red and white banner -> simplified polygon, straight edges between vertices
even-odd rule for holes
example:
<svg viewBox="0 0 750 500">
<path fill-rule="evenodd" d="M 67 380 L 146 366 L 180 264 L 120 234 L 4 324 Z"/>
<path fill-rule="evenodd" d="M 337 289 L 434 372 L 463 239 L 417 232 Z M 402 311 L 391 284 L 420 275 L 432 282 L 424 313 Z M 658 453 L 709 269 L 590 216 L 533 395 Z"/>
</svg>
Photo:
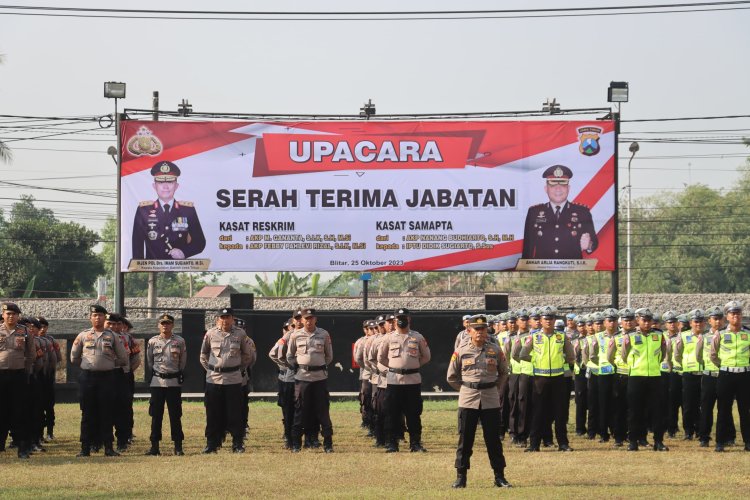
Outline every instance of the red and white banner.
<svg viewBox="0 0 750 500">
<path fill-rule="evenodd" d="M 361 271 L 368 270 L 415 271 L 438 270 L 494 271 L 520 269 L 613 270 L 615 266 L 614 124 L 610 121 L 502 121 L 198 122 L 123 121 L 121 129 L 122 165 L 121 215 L 123 271 L 170 271 L 193 270 L 230 271 Z"/>
</svg>

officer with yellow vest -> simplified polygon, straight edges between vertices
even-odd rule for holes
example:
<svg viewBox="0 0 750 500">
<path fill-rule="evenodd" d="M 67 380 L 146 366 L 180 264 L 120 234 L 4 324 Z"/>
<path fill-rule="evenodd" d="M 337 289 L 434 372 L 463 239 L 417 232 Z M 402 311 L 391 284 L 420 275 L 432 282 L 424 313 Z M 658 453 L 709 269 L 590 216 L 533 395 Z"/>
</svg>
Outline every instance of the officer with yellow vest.
<svg viewBox="0 0 750 500">
<path fill-rule="evenodd" d="M 528 328 L 529 311 L 524 308 L 511 314 L 508 321 L 511 332 L 510 341 L 511 376 L 509 380 L 509 389 L 510 409 L 509 422 L 510 432 L 514 434 L 515 440 L 511 442 L 520 447 L 526 448 L 531 427 L 531 395 L 533 375 L 533 368 L 530 362 L 517 359 L 523 343 L 530 335 Z"/>
<path fill-rule="evenodd" d="M 567 434 L 567 409 L 569 405 L 569 384 L 564 375 L 566 367 L 575 363 L 575 355 L 571 344 L 564 333 L 554 330 L 554 322 L 558 313 L 555 307 L 546 306 L 541 309 L 541 330 L 527 337 L 517 359 L 531 362 L 534 372 L 532 403 L 533 413 L 530 446 L 524 451 L 531 452 L 538 452 L 545 429 L 549 427 L 550 419 L 554 422 L 559 451 L 572 451 L 569 445 Z"/>
<path fill-rule="evenodd" d="M 609 344 L 607 348 L 607 361 L 615 367 L 614 394 L 614 427 L 613 434 L 616 448 L 622 447 L 628 436 L 628 388 L 630 369 L 626 359 L 622 357 L 622 347 L 625 339 L 631 332 L 635 331 L 635 311 L 630 308 L 624 308 L 618 312 L 621 324 L 621 328 L 615 336 L 609 339 Z"/>
<path fill-rule="evenodd" d="M 661 361 L 665 358 L 667 353 L 666 342 L 661 334 L 652 330 L 653 313 L 648 308 L 642 308 L 635 311 L 638 322 L 638 329 L 624 337 L 621 350 L 622 358 L 626 360 L 630 369 L 630 377 L 628 383 L 628 404 L 629 444 L 628 451 L 637 451 L 639 447 L 639 442 L 645 440 L 647 431 L 647 416 L 650 415 L 654 441 L 653 451 L 669 451 L 663 443 L 664 429 L 664 421 L 661 413 L 660 398 Z"/>
<path fill-rule="evenodd" d="M 459 438 L 456 454 L 455 466 L 457 470 L 457 478 L 452 488 L 465 488 L 473 447 L 477 424 L 481 420 L 484 439 L 491 466 L 494 472 L 496 487 L 511 487 L 503 475 L 506 464 L 500 439 L 500 412 L 502 387 L 507 376 L 507 361 L 499 345 L 489 341 L 487 333 L 487 318 L 483 315 L 475 315 L 470 318 L 467 330 L 471 340 L 459 346 L 452 356 L 448 367 L 447 378 L 448 383 L 459 392 L 458 410 Z"/>
<path fill-rule="evenodd" d="M 598 424 L 597 429 L 600 436 L 600 443 L 608 442 L 615 429 L 614 421 L 615 413 L 615 381 L 616 367 L 608 361 L 607 351 L 610 344 L 614 343 L 614 339 L 617 333 L 618 311 L 610 307 L 595 317 L 595 325 L 598 325 L 598 318 L 602 319 L 602 329 L 597 331 L 591 338 L 589 344 L 590 362 L 597 374 L 589 378 L 596 381 L 597 401 L 598 406 L 596 410 L 598 418 Z"/>
<path fill-rule="evenodd" d="M 719 374 L 717 384 L 718 407 L 715 451 L 720 452 L 724 451 L 725 443 L 730 440 L 729 422 L 733 417 L 732 411 L 734 399 L 736 398 L 740 422 L 740 430 L 745 444 L 744 451 L 750 451 L 750 331 L 742 325 L 742 305 L 736 301 L 729 301 L 724 308 L 728 324 L 727 328 L 713 338 L 710 358 L 714 365 L 719 366 Z"/>
<path fill-rule="evenodd" d="M 701 379 L 701 393 L 700 414 L 699 433 L 700 447 L 708 447 L 711 439 L 711 435 L 714 422 L 714 408 L 717 401 L 716 386 L 719 374 L 719 368 L 711 361 L 710 353 L 714 338 L 724 329 L 724 315 L 722 306 L 714 306 L 707 311 L 710 327 L 698 342 L 697 351 L 697 356 L 703 367 L 703 375 Z M 729 440 L 733 442 L 735 440 L 736 432 L 733 419 L 730 419 Z"/>
<path fill-rule="evenodd" d="M 692 440 L 698 433 L 698 425 L 700 406 L 700 383 L 703 370 L 697 355 L 698 342 L 702 340 L 702 336 L 705 324 L 705 316 L 703 311 L 698 308 L 689 312 L 688 316 L 691 326 L 691 330 L 681 332 L 676 338 L 673 348 L 675 362 L 682 367 L 682 403 L 683 427 L 685 431 L 684 440 Z"/>
</svg>

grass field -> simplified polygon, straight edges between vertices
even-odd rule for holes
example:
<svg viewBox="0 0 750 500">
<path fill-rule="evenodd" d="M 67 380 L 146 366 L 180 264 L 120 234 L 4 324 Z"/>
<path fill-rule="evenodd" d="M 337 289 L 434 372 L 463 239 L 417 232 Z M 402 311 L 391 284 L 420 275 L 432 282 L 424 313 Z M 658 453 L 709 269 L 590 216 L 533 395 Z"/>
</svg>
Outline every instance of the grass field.
<svg viewBox="0 0 750 500">
<path fill-rule="evenodd" d="M 570 428 L 572 454 L 552 451 L 530 454 L 506 446 L 507 478 L 515 487 L 506 491 L 495 488 L 480 432 L 477 437 L 467 490 L 457 491 L 449 488 L 456 475 L 453 465 L 457 436 L 455 402 L 426 402 L 423 417 L 425 454 L 400 453 L 390 454 L 374 449 L 360 428 L 357 402 L 332 403 L 331 411 L 334 428 L 335 454 L 325 454 L 320 450 L 292 454 L 281 447 L 280 409 L 273 403 L 251 403 L 251 430 L 245 455 L 233 455 L 224 448 L 217 455 L 201 456 L 205 418 L 202 403 L 184 403 L 185 457 L 171 457 L 171 441 L 162 441 L 162 457 L 145 457 L 150 429 L 146 402 L 135 403 L 137 441 L 121 458 L 105 458 L 100 454 L 87 459 L 75 459 L 80 415 L 77 404 L 57 405 L 56 441 L 47 445 L 48 452 L 35 454 L 29 461 L 19 461 L 12 450 L 0 454 L 0 498 L 230 498 L 241 497 L 288 498 L 473 498 L 492 496 L 534 498 L 704 498 L 748 498 L 750 494 L 750 453 L 743 452 L 741 446 L 722 454 L 679 439 L 666 440 L 671 452 L 658 454 L 648 450 L 630 453 L 576 437 Z M 165 414 L 165 436 L 169 437 L 168 420 Z"/>
</svg>

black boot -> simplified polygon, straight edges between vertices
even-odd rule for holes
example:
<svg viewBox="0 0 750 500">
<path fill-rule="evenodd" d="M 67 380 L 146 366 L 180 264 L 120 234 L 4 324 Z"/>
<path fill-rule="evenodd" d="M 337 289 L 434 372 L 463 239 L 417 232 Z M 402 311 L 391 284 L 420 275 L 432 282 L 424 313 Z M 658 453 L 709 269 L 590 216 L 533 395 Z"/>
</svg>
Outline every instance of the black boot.
<svg viewBox="0 0 750 500">
<path fill-rule="evenodd" d="M 144 454 L 147 456 L 158 456 L 160 455 L 160 451 L 159 442 L 158 440 L 151 440 L 151 448 Z"/>
<path fill-rule="evenodd" d="M 332 442 L 332 438 L 333 437 L 329 436 L 328 437 L 324 437 L 323 444 L 324 452 L 327 453 L 333 453 L 334 451 Z"/>
<path fill-rule="evenodd" d="M 398 452 L 399 450 L 398 441 L 392 440 L 394 441 L 391 441 L 387 444 L 385 449 L 386 453 L 391 453 Z"/>
<path fill-rule="evenodd" d="M 495 486 L 503 488 L 507 488 L 511 487 L 511 484 L 505 479 L 503 470 L 498 470 L 500 471 L 494 471 L 494 482 Z"/>
<path fill-rule="evenodd" d="M 241 440 L 234 440 L 233 443 L 232 448 L 232 452 L 237 454 L 244 453 L 245 451 L 244 442 Z"/>
<path fill-rule="evenodd" d="M 183 441 L 179 440 L 174 442 L 174 455 L 177 456 L 184 456 L 183 445 L 182 447 L 182 442 Z"/>
<path fill-rule="evenodd" d="M 82 443 L 80 452 L 75 456 L 78 458 L 87 457 L 91 457 L 91 452 L 90 445 L 83 443 Z"/>
<path fill-rule="evenodd" d="M 105 444 L 104 449 L 104 456 L 109 457 L 119 457 L 120 453 L 114 450 L 111 442 L 110 444 Z"/>
<path fill-rule="evenodd" d="M 19 442 L 18 444 L 18 448 L 17 453 L 19 459 L 29 459 L 31 454 L 30 452 L 31 446 L 23 442 Z"/>
<path fill-rule="evenodd" d="M 296 453 L 300 452 L 302 443 L 301 444 L 302 439 L 301 436 L 297 436 L 293 435 L 291 441 L 291 452 Z"/>
<path fill-rule="evenodd" d="M 463 468 L 457 468 L 457 474 L 456 481 L 452 484 L 452 488 L 465 488 L 467 484 L 467 469 Z"/>
</svg>

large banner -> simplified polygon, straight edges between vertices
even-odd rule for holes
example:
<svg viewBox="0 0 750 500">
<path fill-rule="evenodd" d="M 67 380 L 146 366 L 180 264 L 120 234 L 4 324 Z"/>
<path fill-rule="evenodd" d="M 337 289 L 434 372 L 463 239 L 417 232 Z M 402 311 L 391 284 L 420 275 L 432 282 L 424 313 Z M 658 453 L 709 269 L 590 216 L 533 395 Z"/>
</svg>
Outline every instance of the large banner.
<svg viewBox="0 0 750 500">
<path fill-rule="evenodd" d="M 121 216 L 122 226 L 122 271 L 416 271 L 439 270 L 491 271 L 512 270 L 613 270 L 615 266 L 615 194 L 614 123 L 610 121 L 446 121 L 178 122 L 124 121 L 121 128 L 122 166 Z"/>
</svg>

